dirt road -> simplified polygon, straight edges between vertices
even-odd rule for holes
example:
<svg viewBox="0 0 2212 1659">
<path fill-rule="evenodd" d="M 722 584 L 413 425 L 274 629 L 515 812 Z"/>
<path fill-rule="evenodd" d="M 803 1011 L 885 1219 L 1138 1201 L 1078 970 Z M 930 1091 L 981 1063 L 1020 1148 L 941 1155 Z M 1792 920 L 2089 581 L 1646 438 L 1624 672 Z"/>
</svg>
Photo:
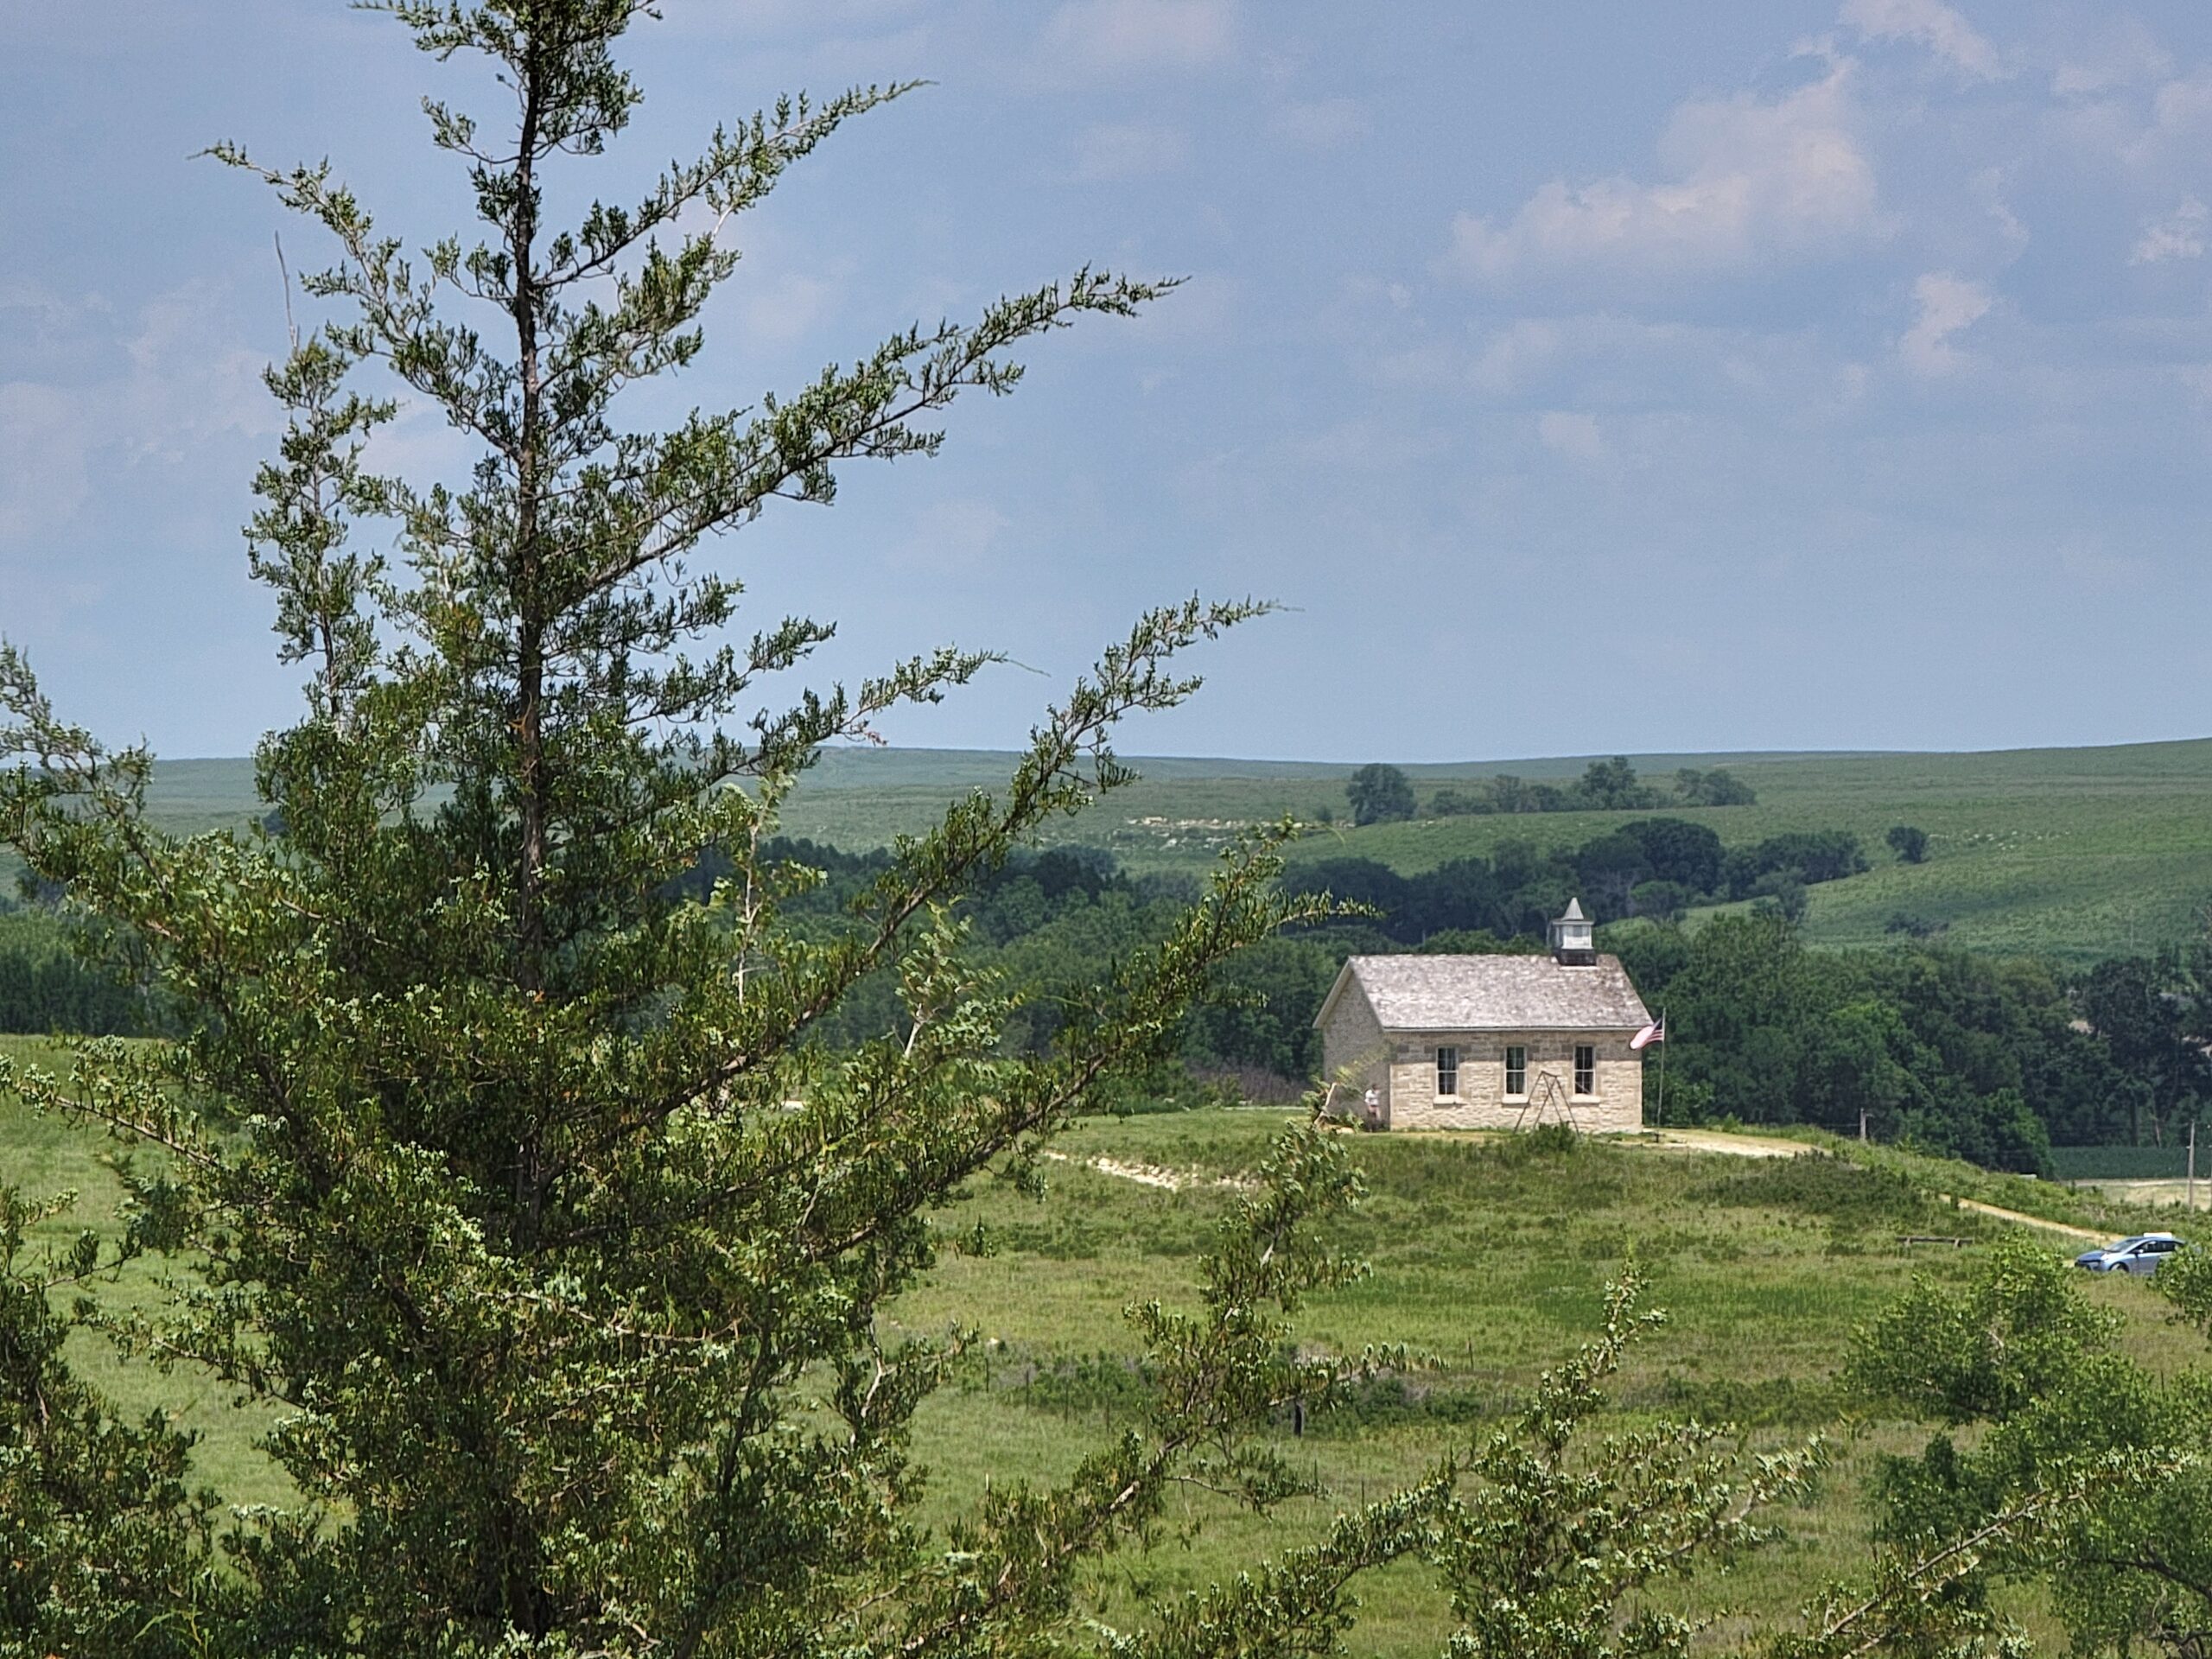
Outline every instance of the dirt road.
<svg viewBox="0 0 2212 1659">
<path fill-rule="evenodd" d="M 1790 1158 L 1813 1150 L 1804 1143 L 1783 1139 L 1719 1131 L 1683 1128 L 1656 1131 L 1657 1147 L 1758 1159 Z M 1210 1176 L 1200 1171 L 1179 1171 L 1152 1165 L 1096 1157 L 1081 1160 L 1089 1167 L 1108 1176 L 1172 1192 L 1204 1185 L 1249 1190 L 1251 1178 Z M 1938 1198 L 1953 1203 L 1961 1209 L 2089 1243 L 2107 1243 L 2110 1236 L 1953 1194 L 1937 1193 Z M 1076 1162 L 1065 1153 L 1049 1150 L 1043 1156 L 1052 1161 Z"/>
<path fill-rule="evenodd" d="M 1668 1129 L 1657 1131 L 1660 1146 L 1759 1159 L 1789 1157 L 1811 1150 L 1802 1143 L 1761 1136 L 1695 1129 Z M 2107 1243 L 2110 1236 L 1969 1198 L 1939 1192 L 1938 1196 L 1965 1210 L 2091 1243 Z"/>
</svg>

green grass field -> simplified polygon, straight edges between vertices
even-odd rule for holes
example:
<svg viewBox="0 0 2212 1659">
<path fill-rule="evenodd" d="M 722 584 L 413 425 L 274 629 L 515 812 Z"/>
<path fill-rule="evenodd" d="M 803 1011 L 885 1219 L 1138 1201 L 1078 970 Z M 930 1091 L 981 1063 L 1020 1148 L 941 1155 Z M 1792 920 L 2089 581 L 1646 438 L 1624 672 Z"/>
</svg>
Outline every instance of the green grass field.
<svg viewBox="0 0 2212 1659">
<path fill-rule="evenodd" d="M 71 1340 L 70 1361 L 136 1419 L 159 1405 L 202 1436 L 194 1458 L 196 1475 L 233 1503 L 282 1502 L 292 1489 L 286 1476 L 255 1447 L 265 1415 L 238 1408 L 231 1389 L 211 1378 L 180 1370 L 163 1374 L 145 1364 L 124 1363 L 107 1343 L 80 1332 Z M 10 1092 L 0 1091 L 0 1180 L 34 1198 L 73 1192 L 77 1199 L 71 1211 L 34 1229 L 29 1241 L 33 1252 L 62 1249 L 88 1226 L 105 1231 L 115 1228 L 122 1192 L 110 1160 L 125 1149 L 80 1125 L 30 1113 Z M 119 1281 L 95 1286 L 98 1298 L 118 1311 L 161 1303 L 165 1279 L 189 1265 L 143 1259 L 126 1268 Z M 0 1053 L 66 1076 L 70 1057 L 54 1046 L 36 1039 L 0 1036 Z"/>
<path fill-rule="evenodd" d="M 2120 747 L 1958 755 L 1823 757 L 1729 764 L 1759 795 L 1756 806 L 1686 811 L 1735 846 L 1788 830 L 1842 828 L 1860 835 L 1874 868 L 1864 875 L 1810 888 L 1807 937 L 1818 945 L 1878 944 L 1891 916 L 1903 911 L 1945 925 L 1948 941 L 1980 950 L 2044 952 L 2076 963 L 2201 936 L 2212 893 L 2212 741 Z M 1486 850 L 1515 835 L 1547 845 L 1582 842 L 1619 820 L 1618 814 L 1559 814 L 1510 817 L 1462 817 L 1373 827 L 1329 837 L 1332 852 L 1377 858 L 1407 872 Z M 1928 861 L 1916 867 L 1897 863 L 1882 842 L 1887 829 L 1902 822 L 1929 833 Z"/>
<path fill-rule="evenodd" d="M 1190 1497 L 1172 1519 L 1211 1522 L 1203 1536 L 1126 1551 L 1085 1583 L 1084 1595 L 1101 1618 L 1127 1618 L 1141 1597 L 1215 1580 L 1313 1534 L 1336 1510 L 1411 1479 L 1446 1446 L 1491 1432 L 1548 1367 L 1595 1333 L 1603 1287 L 1633 1251 L 1671 1321 L 1636 1355 L 1615 1395 L 1624 1421 L 1668 1414 L 1733 1421 L 1755 1447 L 1828 1433 L 1836 1461 L 1817 1499 L 1784 1513 L 1783 1543 L 1688 1592 L 1685 1605 L 1723 1602 L 1761 1620 L 1785 1616 L 1821 1576 L 1853 1571 L 1865 1552 L 1864 1479 L 1879 1452 L 1916 1450 L 1929 1431 L 1912 1424 L 1849 1421 L 1834 1374 L 1851 1333 L 1923 1269 L 1958 1272 L 2004 1224 L 1952 1206 L 1941 1192 L 2035 1202 L 2045 1213 L 2120 1232 L 2145 1219 L 2124 1205 L 1888 1152 L 1766 1161 L 1593 1141 L 1549 1152 L 1514 1136 L 1355 1137 L 1371 1196 L 1341 1236 L 1374 1266 L 1364 1283 L 1313 1300 L 1297 1322 L 1300 1343 L 1329 1353 L 1403 1342 L 1431 1365 L 1366 1391 L 1355 1408 L 1274 1431 L 1279 1446 L 1324 1489 L 1262 1522 Z M 1086 1122 L 1059 1141 L 1041 1201 L 990 1181 L 938 1219 L 949 1237 L 983 1226 L 990 1254 L 946 1252 L 928 1281 L 896 1306 L 895 1321 L 917 1332 L 968 1327 L 983 1339 L 957 1379 L 925 1407 L 915 1448 L 931 1471 L 930 1513 L 944 1516 L 990 1481 L 1052 1478 L 1130 1417 L 1139 1396 L 1135 1342 L 1122 1312 L 1134 1300 L 1190 1301 L 1211 1230 L 1285 1118 L 1281 1112 L 1247 1109 Z M 262 1422 L 202 1379 L 126 1366 L 89 1342 L 79 1357 L 133 1411 L 165 1402 L 200 1431 L 199 1473 L 235 1502 L 281 1498 L 283 1479 L 252 1445 Z M 0 1172 L 27 1191 L 79 1190 L 79 1217 L 51 1234 L 110 1222 L 117 1192 L 97 1138 L 0 1101 Z M 1430 1583 L 1411 1567 L 1375 1580 L 1355 1651 L 1435 1652 L 1446 1611 Z M 2201 1346 L 2168 1324 L 2146 1286 L 2125 1280 L 2088 1281 L 2089 1294 L 2125 1312 L 2133 1351 L 2161 1365 L 2182 1363 Z M 158 1294 L 150 1268 L 110 1293 L 130 1300 Z M 1902 1244 L 1900 1235 L 1962 1236 L 1965 1249 Z M 1096 1164 L 1173 1177 L 1174 1188 L 1142 1184 Z M 2015 1610 L 2046 1638 L 2055 1634 L 2031 1598 Z M 1 1039 L 19 1056 L 51 1058 L 38 1044 Z"/>
<path fill-rule="evenodd" d="M 1758 792 L 1754 807 L 1680 810 L 1713 828 L 1732 847 L 1791 830 L 1842 828 L 1859 833 L 1875 867 L 1864 875 L 1812 888 L 1806 937 L 1819 945 L 1882 944 L 1890 918 L 1903 912 L 1942 925 L 1947 941 L 1980 950 L 2043 952 L 2076 963 L 2200 937 L 2212 899 L 2212 740 L 2120 747 L 1948 754 L 1769 754 L 1633 756 L 1645 779 L 1662 783 L 1677 766 L 1727 766 Z M 1157 758 L 1136 761 L 1147 776 L 1089 813 L 1049 827 L 1047 842 L 1105 847 L 1137 870 L 1203 871 L 1243 827 L 1288 815 L 1307 822 L 1344 810 L 1345 765 Z M 1010 757 L 978 751 L 838 749 L 827 753 L 788 806 L 786 830 L 850 849 L 874 846 L 930 823 L 951 795 L 1003 779 Z M 1545 846 L 1580 843 L 1618 823 L 1620 813 L 1565 813 L 1430 819 L 1361 829 L 1322 827 L 1294 849 L 1294 859 L 1370 856 L 1409 873 L 1521 838 Z M 213 760 L 161 763 L 149 799 L 157 818 L 190 830 L 256 816 L 250 762 Z M 1507 770 L 1535 779 L 1576 776 L 1585 760 L 1558 758 L 1408 768 L 1423 804 L 1440 785 Z M 1929 858 L 1920 867 L 1896 863 L 1882 842 L 1887 829 L 1905 822 L 1929 833 Z"/>
</svg>

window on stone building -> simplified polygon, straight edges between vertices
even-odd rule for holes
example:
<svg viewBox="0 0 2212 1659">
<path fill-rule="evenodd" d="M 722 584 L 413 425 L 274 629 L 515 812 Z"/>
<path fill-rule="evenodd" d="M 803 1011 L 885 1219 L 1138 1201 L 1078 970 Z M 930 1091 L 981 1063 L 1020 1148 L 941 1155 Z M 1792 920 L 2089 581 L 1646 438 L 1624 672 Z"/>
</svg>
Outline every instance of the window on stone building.
<svg viewBox="0 0 2212 1659">
<path fill-rule="evenodd" d="M 1438 1046 L 1435 1052 L 1436 1077 L 1436 1093 L 1440 1097 L 1452 1097 L 1458 1095 L 1459 1051 L 1455 1046 Z"/>
<path fill-rule="evenodd" d="M 1527 1091 L 1527 1051 L 1525 1046 L 1511 1046 L 1505 1049 L 1504 1069 L 1504 1095 L 1510 1098 L 1525 1097 Z"/>
<path fill-rule="evenodd" d="M 1595 1095 L 1594 1078 L 1594 1046 L 1580 1045 L 1574 1048 L 1573 1090 L 1578 1096 L 1587 1096 Z"/>
</svg>

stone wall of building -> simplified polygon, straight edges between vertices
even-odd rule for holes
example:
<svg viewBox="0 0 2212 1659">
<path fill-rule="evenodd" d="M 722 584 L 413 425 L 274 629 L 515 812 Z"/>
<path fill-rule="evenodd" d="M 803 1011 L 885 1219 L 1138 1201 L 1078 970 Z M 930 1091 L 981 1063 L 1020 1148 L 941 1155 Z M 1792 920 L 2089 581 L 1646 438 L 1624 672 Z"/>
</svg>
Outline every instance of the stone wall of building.
<svg viewBox="0 0 2212 1659">
<path fill-rule="evenodd" d="M 1486 1032 L 1391 1034 L 1389 1039 L 1389 1125 L 1395 1128 L 1517 1128 L 1563 1118 L 1585 1133 L 1632 1133 L 1642 1129 L 1643 1057 L 1627 1046 L 1633 1033 Z M 1573 1094 L 1573 1048 L 1581 1043 L 1595 1048 L 1593 1091 L 1586 1096 Z M 1448 1098 L 1437 1094 L 1436 1049 L 1446 1045 L 1458 1050 L 1457 1094 Z M 1526 1093 L 1515 1097 L 1505 1094 L 1507 1048 L 1515 1045 L 1527 1050 Z M 1544 1088 L 1547 1071 L 1558 1078 L 1557 1092 Z M 1341 1003 L 1364 1002 L 1348 994 Z"/>
<path fill-rule="evenodd" d="M 1324 1084 L 1338 1084 L 1349 1090 L 1351 1098 L 1347 1102 L 1340 1090 L 1335 1109 L 1357 1114 L 1363 1092 L 1372 1086 L 1382 1093 L 1382 1122 L 1388 1125 L 1389 1107 L 1389 1062 L 1394 1052 L 1366 998 L 1355 983 L 1340 996 L 1322 1028 Z"/>
</svg>

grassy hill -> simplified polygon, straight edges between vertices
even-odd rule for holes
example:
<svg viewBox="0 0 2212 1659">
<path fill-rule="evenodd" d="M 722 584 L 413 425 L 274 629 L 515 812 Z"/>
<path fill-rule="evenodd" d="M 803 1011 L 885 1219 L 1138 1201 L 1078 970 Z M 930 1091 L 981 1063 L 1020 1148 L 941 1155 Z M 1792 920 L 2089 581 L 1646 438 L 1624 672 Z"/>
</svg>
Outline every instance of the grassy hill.
<svg viewBox="0 0 2212 1659">
<path fill-rule="evenodd" d="M 1684 810 L 1681 815 L 1710 824 L 1731 847 L 1789 830 L 1842 827 L 1859 834 L 1875 866 L 1866 875 L 1810 888 L 1807 938 L 1824 946 L 1879 944 L 1890 917 L 1902 911 L 1945 925 L 1949 941 L 1982 950 L 2041 951 L 2076 962 L 2144 950 L 2201 934 L 2212 891 L 2212 741 L 2182 743 L 1955 755 L 1828 756 L 1726 763 L 1758 793 L 1756 806 Z M 1427 820 L 1346 831 L 1300 849 L 1309 855 L 1368 856 L 1408 872 L 1491 849 L 1508 836 L 1573 845 L 1601 833 L 1624 815 L 1574 813 Z M 1881 838 L 1894 823 L 1913 823 L 1930 835 L 1928 861 L 1916 867 L 1894 862 Z"/>
<path fill-rule="evenodd" d="M 1631 756 L 1644 778 L 1662 780 L 1678 766 L 1726 766 L 1758 791 L 1757 806 L 1678 810 L 1710 825 L 1732 847 L 1791 830 L 1846 828 L 1860 835 L 1877 866 L 1868 874 L 1812 888 L 1807 937 L 1824 946 L 1882 943 L 1890 918 L 1902 912 L 1944 925 L 1949 941 L 1982 950 L 2041 951 L 2078 963 L 2181 940 L 2201 933 L 2212 891 L 2212 740 L 2117 747 L 1945 754 L 1768 753 Z M 1090 814 L 1051 827 L 1048 841 L 1106 847 L 1135 869 L 1201 871 L 1243 826 L 1289 815 L 1308 822 L 1344 811 L 1347 766 L 1313 762 L 1158 758 L 1136 760 L 1146 777 Z M 789 806 L 787 830 L 850 849 L 874 846 L 931 823 L 950 796 L 1003 780 L 1010 757 L 982 751 L 840 748 L 827 753 Z M 1519 837 L 1544 846 L 1580 843 L 1618 823 L 1621 813 L 1563 813 L 1430 819 L 1361 829 L 1328 826 L 1294 849 L 1294 857 L 1370 856 L 1408 874 Z M 156 769 L 151 807 L 162 822 L 190 830 L 257 816 L 249 761 L 210 760 L 162 762 Z M 1440 785 L 1506 771 L 1535 779 L 1579 775 L 1586 757 L 1408 766 L 1423 805 Z M 1881 837 L 1900 822 L 1929 833 L 1929 858 L 1920 867 L 1893 863 Z"/>
<path fill-rule="evenodd" d="M 1812 888 L 1806 937 L 1821 946 L 1882 944 L 1889 919 L 1903 912 L 1942 925 L 1950 942 L 1987 950 L 2037 950 L 2078 963 L 2180 941 L 2201 933 L 2212 891 L 2212 739 L 2163 744 L 1957 754 L 1634 756 L 1646 779 L 1663 779 L 1676 765 L 1724 766 L 1758 791 L 1754 807 L 1668 809 L 1710 825 L 1732 847 L 1790 830 L 1840 828 L 1859 833 L 1875 866 L 1865 875 Z M 1288 814 L 1311 822 L 1325 809 L 1341 815 L 1347 768 L 1202 777 L 1142 761 L 1148 775 L 1089 816 L 1053 829 L 1053 840 L 1105 846 L 1136 868 L 1202 868 L 1243 825 Z M 1507 838 L 1573 846 L 1602 834 L 1630 814 L 1560 813 L 1416 819 L 1406 823 L 1321 829 L 1293 852 L 1294 860 L 1369 856 L 1407 874 L 1491 850 Z M 824 780 L 804 791 L 788 816 L 791 830 L 849 847 L 880 841 L 890 830 L 918 828 L 944 798 L 943 785 Z M 1423 804 L 1440 784 L 1505 769 L 1529 778 L 1573 776 L 1585 762 L 1560 760 L 1409 770 Z M 1910 867 L 1891 861 L 1882 838 L 1895 823 L 1914 823 L 1930 836 L 1928 861 Z"/>
<path fill-rule="evenodd" d="M 1649 1270 L 1669 1326 L 1638 1351 L 1615 1397 L 1624 1423 L 1661 1413 L 1734 1421 L 1758 1447 L 1832 1431 L 1837 1461 L 1817 1497 L 1783 1514 L 1784 1541 L 1689 1595 L 1779 1618 L 1821 1577 L 1859 1567 L 1865 1550 L 1864 1479 L 1879 1452 L 1916 1450 L 1929 1431 L 1915 1424 L 1844 1421 L 1834 1372 L 1852 1332 L 1926 1268 L 1954 1272 L 2004 1224 L 1950 1205 L 1947 1192 L 2021 1200 L 2118 1230 L 2140 1221 L 2128 1210 L 1894 1153 L 1764 1161 L 1592 1141 L 1551 1149 L 1517 1137 L 1357 1137 L 1372 1196 L 1342 1235 L 1375 1268 L 1362 1285 L 1313 1300 L 1299 1319 L 1301 1342 L 1333 1353 L 1402 1341 L 1429 1363 L 1365 1389 L 1352 1409 L 1277 1428 L 1278 1444 L 1325 1489 L 1267 1521 L 1213 1513 L 1213 1500 L 1191 1494 L 1169 1520 L 1219 1522 L 1194 1545 L 1169 1532 L 1150 1552 L 1128 1551 L 1085 1583 L 1084 1595 L 1106 1620 L 1127 1617 L 1137 1596 L 1210 1580 L 1307 1536 L 1338 1510 L 1413 1478 L 1449 1442 L 1490 1432 L 1522 1400 L 1539 1373 L 1595 1332 L 1602 1287 L 1631 1251 Z M 1149 1297 L 1187 1303 L 1211 1230 L 1283 1119 L 1280 1112 L 1242 1109 L 1086 1123 L 1059 1141 L 1041 1201 L 989 1182 L 938 1222 L 949 1239 L 983 1226 L 989 1254 L 946 1251 L 930 1281 L 899 1304 L 897 1320 L 914 1331 L 969 1327 L 981 1339 L 957 1381 L 926 1406 L 915 1437 L 938 1516 L 990 1480 L 1049 1479 L 1130 1418 L 1141 1387 L 1125 1306 Z M 281 1496 L 283 1479 L 251 1445 L 258 1423 L 213 1386 L 181 1371 L 164 1379 L 86 1344 L 83 1357 L 135 1408 L 166 1402 L 202 1430 L 200 1471 L 236 1502 Z M 84 1220 L 109 1225 L 115 1190 L 88 1136 L 0 1100 L 0 1172 L 34 1192 L 77 1186 Z M 1431 1584 L 1412 1568 L 1376 1580 L 1356 1651 L 1435 1652 L 1445 1610 Z M 2090 1294 L 2122 1312 L 2138 1357 L 2176 1363 L 2200 1345 L 2170 1325 L 2145 1286 L 2126 1280 L 2090 1281 Z M 1955 1235 L 1972 1241 L 1962 1252 L 1902 1244 L 1901 1234 Z M 2031 1599 L 2017 1608 L 2047 1638 L 2054 1632 Z M 150 1295 L 150 1271 L 113 1294 Z"/>
</svg>

